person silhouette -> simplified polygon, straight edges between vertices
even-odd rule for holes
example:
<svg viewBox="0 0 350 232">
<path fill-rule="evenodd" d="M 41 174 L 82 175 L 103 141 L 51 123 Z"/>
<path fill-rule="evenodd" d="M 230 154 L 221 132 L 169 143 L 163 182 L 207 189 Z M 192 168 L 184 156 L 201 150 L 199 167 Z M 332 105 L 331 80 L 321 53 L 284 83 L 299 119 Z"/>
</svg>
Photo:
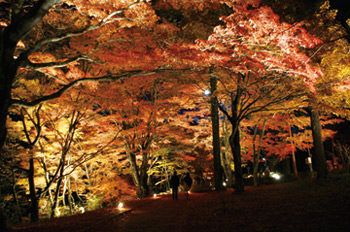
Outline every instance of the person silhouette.
<svg viewBox="0 0 350 232">
<path fill-rule="evenodd" d="M 183 180 L 184 181 L 184 185 L 186 193 L 186 199 L 190 198 L 189 197 L 189 192 L 191 188 L 192 184 L 192 178 L 191 178 L 189 173 L 186 173 L 186 174 Z"/>
<path fill-rule="evenodd" d="M 179 180 L 179 176 L 178 178 L 177 174 L 176 170 L 175 170 L 170 180 L 170 184 L 172 189 L 172 198 L 173 200 L 177 200 L 178 198 L 178 194 Z"/>
</svg>

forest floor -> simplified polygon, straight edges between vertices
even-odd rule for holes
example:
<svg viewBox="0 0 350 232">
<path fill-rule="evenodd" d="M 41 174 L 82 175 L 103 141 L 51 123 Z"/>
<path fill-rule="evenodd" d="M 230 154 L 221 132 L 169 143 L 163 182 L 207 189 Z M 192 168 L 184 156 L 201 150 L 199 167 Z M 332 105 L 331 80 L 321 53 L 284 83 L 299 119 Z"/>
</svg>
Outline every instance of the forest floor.
<svg viewBox="0 0 350 232">
<path fill-rule="evenodd" d="M 229 231 L 266 231 L 270 232 L 295 231 L 305 231 L 309 232 L 316 231 L 330 231 L 335 232 L 350 231 L 350 178 L 333 178 L 326 181 L 320 181 L 302 180 L 269 184 L 256 187 L 246 186 L 244 193 L 238 194 L 231 189 L 219 192 L 191 193 L 188 200 L 184 193 L 179 193 L 179 200 L 172 200 L 170 195 L 163 195 L 125 202 L 124 209 L 112 208 L 106 208 L 73 216 L 59 218 L 49 221 L 23 225 L 14 227 L 9 231 L 16 232 L 38 232 L 42 231 L 55 232 L 96 232 L 101 231 L 105 232 L 116 231 L 130 232 L 185 231 L 195 232 L 200 231 L 218 231 L 222 232 Z"/>
</svg>

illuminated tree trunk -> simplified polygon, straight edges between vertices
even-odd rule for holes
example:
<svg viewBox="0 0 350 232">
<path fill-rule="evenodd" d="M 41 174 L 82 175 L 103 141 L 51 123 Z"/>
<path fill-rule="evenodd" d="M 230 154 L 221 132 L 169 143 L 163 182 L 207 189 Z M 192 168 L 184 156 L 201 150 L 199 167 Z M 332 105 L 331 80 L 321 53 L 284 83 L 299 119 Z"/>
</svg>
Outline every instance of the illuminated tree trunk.
<svg viewBox="0 0 350 232">
<path fill-rule="evenodd" d="M 127 152 L 127 156 L 130 164 L 131 166 L 131 172 L 134 183 L 139 189 L 139 191 L 141 191 L 140 186 L 140 181 L 138 169 L 136 162 L 136 158 L 135 155 L 130 152 Z"/>
<path fill-rule="evenodd" d="M 64 145 L 63 143 L 62 149 L 62 153 L 59 166 L 57 172 L 59 174 L 58 178 L 58 182 L 56 188 L 54 203 L 52 207 L 51 217 L 54 217 L 56 212 L 56 208 L 58 207 L 60 190 L 63 179 L 65 175 L 64 171 L 67 164 L 67 156 L 70 149 L 72 145 L 79 120 L 82 114 L 78 111 L 73 111 L 73 112 L 71 116 L 69 128 L 68 132 L 65 136 Z M 64 192 L 63 190 L 63 198 L 64 196 L 65 190 Z M 64 203 L 64 198 L 63 201 Z"/>
<path fill-rule="evenodd" d="M 145 197 L 149 194 L 149 190 L 147 182 L 147 161 L 144 156 L 143 154 L 143 164 L 142 162 L 140 169 L 138 166 L 136 162 L 136 158 L 135 154 L 131 153 L 132 152 L 127 152 L 127 156 L 130 164 L 131 166 L 131 173 L 135 186 L 137 186 L 137 187 L 139 191 L 139 195 L 141 198 Z"/>
<path fill-rule="evenodd" d="M 325 153 L 324 151 L 324 147 L 322 139 L 322 134 L 319 116 L 318 110 L 310 105 L 311 115 L 311 121 L 312 133 L 314 145 L 314 154 L 312 155 L 312 159 L 313 165 L 317 173 L 317 178 L 320 179 L 327 178 L 328 176 L 328 172 Z"/>
<path fill-rule="evenodd" d="M 244 187 L 242 170 L 241 164 L 242 166 L 241 157 L 241 153 L 240 140 L 239 135 L 240 137 L 239 128 L 237 128 L 233 127 L 231 136 L 230 137 L 230 143 L 233 154 L 234 159 L 235 173 L 235 191 L 238 192 L 244 192 Z"/>
<path fill-rule="evenodd" d="M 296 160 L 294 149 L 293 135 L 292 132 L 290 124 L 289 127 L 289 131 L 291 139 L 291 143 L 293 147 L 292 154 L 292 156 L 293 170 L 295 178 L 298 178 L 298 173 L 297 169 Z"/>
<path fill-rule="evenodd" d="M 22 218 L 21 207 L 18 199 L 18 195 L 16 189 L 16 183 L 17 183 L 16 179 L 16 175 L 14 170 L 12 170 L 12 192 L 13 198 L 16 204 L 16 209 L 19 221 L 20 222 L 22 222 Z"/>
<path fill-rule="evenodd" d="M 220 140 L 219 127 L 218 106 L 218 101 L 215 95 L 212 94 L 216 91 L 217 85 L 217 80 L 214 76 L 210 79 L 211 91 L 212 95 L 210 99 L 211 103 L 211 110 L 212 126 L 213 146 L 214 168 L 214 170 L 215 190 L 219 191 L 223 189 L 223 184 L 222 186 L 223 179 L 223 175 L 222 171 L 223 171 L 221 164 L 221 157 Z"/>
<path fill-rule="evenodd" d="M 222 156 L 221 158 L 222 164 L 227 181 L 227 184 L 230 188 L 233 184 L 232 173 L 232 170 L 231 165 L 232 161 L 230 158 L 230 147 L 229 134 L 227 126 L 227 122 L 225 122 L 225 118 L 223 122 L 224 140 L 224 144 L 225 150 L 226 151 L 222 152 Z"/>
<path fill-rule="evenodd" d="M 34 159 L 32 156 L 29 161 L 28 181 L 29 183 L 30 192 L 31 206 L 31 221 L 33 222 L 37 222 L 39 219 L 39 212 L 38 203 L 38 199 L 36 195 L 34 179 Z"/>
<path fill-rule="evenodd" d="M 142 197 L 145 197 L 149 195 L 149 187 L 147 179 L 148 179 L 147 168 L 148 170 L 148 163 L 149 157 L 148 152 L 146 152 L 143 154 L 143 158 L 142 163 L 140 169 L 140 179 L 141 193 Z"/>
<path fill-rule="evenodd" d="M 240 102 L 242 91 L 240 87 L 238 85 L 236 93 L 236 96 L 231 95 L 232 103 L 231 107 L 232 113 L 231 121 L 232 127 L 232 133 L 230 137 L 230 144 L 232 151 L 234 160 L 235 174 L 235 191 L 238 192 L 244 192 L 244 187 L 242 169 L 241 155 L 240 136 L 240 128 L 239 130 L 240 121 L 238 117 L 238 109 Z"/>
<path fill-rule="evenodd" d="M 260 134 L 258 150 L 259 151 L 255 152 L 255 141 L 257 134 L 258 126 L 257 124 L 254 131 L 253 146 L 253 178 L 254 186 L 257 187 L 258 185 L 258 170 L 259 162 L 261 151 L 261 145 L 263 136 L 264 136 L 266 124 L 267 120 L 264 120 L 263 124 L 263 128 L 261 134 Z"/>
<path fill-rule="evenodd" d="M 257 135 L 258 125 L 255 125 L 254 133 L 253 138 L 253 179 L 254 187 L 257 187 L 258 185 L 258 170 L 259 158 L 260 154 L 256 154 L 259 152 L 256 152 L 255 140 Z"/>
<path fill-rule="evenodd" d="M 230 156 L 231 151 L 229 138 L 231 133 L 230 134 L 230 129 L 228 125 L 231 124 L 229 123 L 227 115 L 224 114 L 223 117 L 222 122 L 223 140 L 223 144 L 225 149 L 222 153 L 221 161 L 227 181 L 227 186 L 232 187 L 233 185 L 233 178 L 232 165 L 233 161 L 231 158 L 231 154 Z"/>
<path fill-rule="evenodd" d="M 233 156 L 234 164 L 235 178 L 235 182 L 234 186 L 236 192 L 244 192 L 244 186 L 242 170 L 241 152 L 240 139 L 240 130 L 239 128 L 241 120 L 239 116 L 239 107 L 241 103 L 241 98 L 243 93 L 243 89 L 241 88 L 239 83 L 244 82 L 245 76 L 239 72 L 238 76 L 243 79 L 238 81 L 237 85 L 236 90 L 231 93 L 231 116 L 223 106 L 219 104 L 219 108 L 228 119 L 232 127 L 231 136 L 230 134 L 229 140 Z"/>
<path fill-rule="evenodd" d="M 59 203 L 59 197 L 60 189 L 63 177 L 63 173 L 64 169 L 65 158 L 63 157 L 60 162 L 59 167 L 59 174 L 58 181 L 56 187 L 54 199 L 54 201 L 51 209 L 52 209 L 51 213 L 51 217 L 55 217 L 56 215 L 56 208 L 58 207 Z"/>
</svg>

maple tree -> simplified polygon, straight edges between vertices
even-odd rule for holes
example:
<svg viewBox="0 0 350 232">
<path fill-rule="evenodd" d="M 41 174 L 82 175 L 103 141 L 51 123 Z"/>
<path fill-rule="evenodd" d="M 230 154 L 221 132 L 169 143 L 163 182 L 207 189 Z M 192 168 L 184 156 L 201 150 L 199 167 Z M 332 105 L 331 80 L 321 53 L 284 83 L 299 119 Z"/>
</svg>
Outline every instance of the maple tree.
<svg viewBox="0 0 350 232">
<path fill-rule="evenodd" d="M 307 151 L 313 147 L 313 141 L 311 128 L 309 127 L 310 123 L 310 118 L 304 109 L 297 110 L 286 112 L 281 112 L 270 115 L 258 114 L 251 118 L 249 118 L 249 121 L 243 123 L 250 125 L 255 122 L 254 132 L 252 134 L 249 126 L 245 136 L 244 147 L 245 153 L 243 157 L 248 160 L 253 160 L 254 185 L 257 185 L 257 174 L 258 168 L 257 164 L 262 154 L 267 158 L 273 155 L 279 156 L 280 159 L 285 159 L 291 155 L 294 175 L 298 177 L 295 154 L 294 154 L 297 150 L 302 151 Z M 333 125 L 342 122 L 342 120 L 330 117 L 322 116 L 321 118 L 322 134 L 322 141 L 333 138 L 337 132 L 327 128 L 329 125 Z"/>
<path fill-rule="evenodd" d="M 108 7 L 108 11 L 99 10 L 100 3 L 93 1 L 58 1 L 48 0 L 39 2 L 33 1 L 26 3 L 20 1 L 10 4 L 7 0 L 4 4 L 6 8 L 2 12 L 4 17 L 1 23 L 1 86 L 1 135 L 0 139 L 2 147 L 5 141 L 7 112 L 10 106 L 15 105 L 32 106 L 51 99 L 61 96 L 63 92 L 75 85 L 84 81 L 115 79 L 131 76 L 158 67 L 161 60 L 151 58 L 159 52 L 153 39 L 152 34 L 159 37 L 172 33 L 163 25 L 157 25 L 156 29 L 151 32 L 147 29 L 156 23 L 158 17 L 154 13 L 149 4 L 143 1 L 127 1 L 115 3 L 109 2 L 103 7 Z M 35 73 L 52 83 L 56 84 L 43 95 L 36 98 L 25 99 L 20 97 L 12 98 L 11 93 L 17 83 Z M 94 65 L 89 75 L 81 76 L 78 71 L 68 79 L 61 79 L 64 72 L 61 67 L 69 65 L 68 69 L 75 69 L 84 64 L 83 59 Z M 137 33 L 142 33 L 143 38 L 149 35 L 148 43 L 143 43 L 147 40 L 131 40 Z M 106 62 L 113 63 L 118 62 L 121 64 L 114 66 L 104 66 Z M 104 53 L 108 48 L 111 54 Z M 111 49 L 118 45 L 120 49 Z M 149 62 L 144 62 L 148 56 Z M 76 22 L 72 25 L 70 21 Z M 82 45 L 81 41 L 86 41 Z M 145 51 L 141 56 L 141 51 Z"/>
<path fill-rule="evenodd" d="M 195 107 L 193 98 L 195 88 L 189 88 L 187 81 L 185 86 L 178 80 L 169 76 L 166 78 L 155 74 L 154 76 L 141 80 L 137 77 L 124 80 L 116 85 L 112 86 L 106 91 L 100 91 L 108 84 L 100 84 L 94 95 L 99 97 L 99 107 L 102 112 L 106 112 L 105 118 L 108 117 L 111 124 L 115 124 L 119 131 L 118 137 L 114 145 L 120 154 L 119 157 L 124 157 L 128 160 L 135 185 L 139 188 L 138 194 L 142 197 L 149 195 L 151 173 L 156 173 L 157 167 L 162 163 L 161 167 L 169 166 L 173 167 L 171 159 L 165 158 L 167 154 L 161 155 L 157 154 L 165 147 L 169 154 L 180 153 L 185 155 L 180 159 L 187 159 L 185 154 L 191 151 L 200 132 L 195 129 L 186 128 L 186 124 L 191 121 L 191 118 L 186 119 L 187 115 L 178 113 L 184 107 L 190 108 Z M 187 104 L 183 104 L 184 99 L 188 99 Z M 180 164 L 178 168 L 183 168 Z M 156 178 L 160 178 L 158 174 Z"/>
<path fill-rule="evenodd" d="M 310 32 L 316 35 L 324 41 L 324 44 L 317 48 L 313 55 L 318 61 L 324 75 L 320 78 L 318 80 L 316 89 L 318 93 L 317 97 L 311 98 L 312 108 L 322 114 L 335 114 L 341 117 L 348 117 L 348 107 L 347 100 L 348 98 L 346 90 L 348 85 L 348 77 L 347 73 L 348 65 L 346 65 L 347 56 L 345 54 L 343 49 L 347 50 L 348 45 L 347 38 L 346 25 L 344 28 L 344 14 L 343 17 L 341 12 L 346 11 L 346 7 L 338 13 L 337 10 L 331 9 L 329 1 L 324 1 L 319 10 L 315 13 L 311 19 L 307 21 L 306 25 Z M 313 139 L 319 144 L 314 146 L 315 152 L 313 159 L 317 171 L 320 177 L 327 177 L 327 168 L 325 162 L 325 155 L 323 150 L 320 132 L 320 129 L 312 131 L 319 139 Z M 318 113 L 312 112 L 311 116 L 316 116 L 316 120 L 311 120 L 317 122 L 317 117 Z M 311 128 L 320 128 L 316 125 Z M 340 18 L 341 23 L 336 20 Z"/>
<path fill-rule="evenodd" d="M 234 157 L 236 178 L 236 191 L 243 191 L 243 182 L 241 170 L 241 150 L 239 142 L 239 125 L 242 119 L 256 112 L 270 109 L 282 102 L 286 104 L 288 100 L 303 94 L 302 82 L 309 87 L 310 91 L 314 91 L 313 85 L 317 77 L 321 74 L 319 70 L 308 64 L 308 57 L 299 50 L 298 46 L 311 47 L 321 42 L 315 37 L 311 36 L 302 28 L 297 25 L 290 25 L 286 23 L 280 23 L 270 8 L 264 7 L 248 10 L 246 5 L 233 5 L 227 4 L 239 11 L 221 19 L 227 25 L 215 27 L 213 34 L 206 41 L 200 40 L 195 44 L 182 45 L 173 49 L 181 50 L 183 57 L 182 62 L 204 68 L 216 65 L 212 71 L 213 75 L 217 76 L 222 85 L 215 95 L 220 96 L 220 92 L 230 100 L 231 114 L 221 107 L 221 111 L 227 116 L 232 125 L 231 144 Z"/>
<path fill-rule="evenodd" d="M 5 147 L 5 151 L 12 153 L 12 161 L 8 163 L 14 168 L 22 170 L 26 172 L 28 176 L 28 183 L 31 200 L 31 216 L 33 221 L 38 220 L 38 204 L 40 199 L 44 199 L 48 194 L 50 199 L 52 208 L 51 212 L 56 212 L 58 203 L 62 197 L 68 194 L 70 197 L 72 193 L 70 181 L 74 180 L 76 187 L 75 193 L 85 191 L 84 187 L 81 189 L 77 189 L 77 182 L 80 176 L 75 171 L 81 165 L 103 152 L 110 142 L 111 138 L 105 138 L 105 134 L 101 134 L 99 130 L 95 130 L 91 119 L 94 114 L 92 110 L 84 108 L 85 105 L 89 108 L 90 105 L 82 104 L 78 107 L 77 106 L 82 98 L 87 99 L 87 97 L 76 93 L 64 96 L 65 102 L 71 106 L 65 105 L 64 109 L 60 106 L 59 102 L 55 102 L 51 105 L 44 104 L 28 111 L 24 108 L 20 108 L 18 114 L 15 107 L 11 112 L 13 122 L 9 123 L 9 141 Z M 19 135 L 21 125 L 22 125 L 24 133 Z M 70 212 L 73 210 L 72 204 L 69 199 Z M 13 147 L 16 143 L 19 148 L 13 151 Z M 94 133 L 100 134 L 97 137 Z M 97 140 L 101 137 L 102 141 Z M 97 120 L 95 115 L 93 119 Z M 93 135 L 94 141 L 91 138 Z"/>
</svg>

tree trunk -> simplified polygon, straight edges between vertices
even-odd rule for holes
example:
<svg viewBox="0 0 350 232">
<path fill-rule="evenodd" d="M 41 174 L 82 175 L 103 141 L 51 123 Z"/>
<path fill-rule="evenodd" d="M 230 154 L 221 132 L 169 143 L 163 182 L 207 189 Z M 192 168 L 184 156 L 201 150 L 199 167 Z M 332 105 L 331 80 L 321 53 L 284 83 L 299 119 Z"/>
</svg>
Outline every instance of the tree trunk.
<svg viewBox="0 0 350 232">
<path fill-rule="evenodd" d="M 258 124 L 256 125 L 255 126 L 253 138 L 253 183 L 254 187 L 257 187 L 259 183 L 258 182 L 258 171 L 259 163 L 260 153 L 256 151 L 255 141 L 256 139 L 258 128 Z"/>
<path fill-rule="evenodd" d="M 292 153 L 292 157 L 293 171 L 295 178 L 298 178 L 298 173 L 297 169 L 296 160 L 294 149 L 294 145 L 293 136 L 292 132 L 291 125 L 289 125 L 289 130 L 291 141 L 291 143 L 293 147 Z"/>
<path fill-rule="evenodd" d="M 0 31 L 0 154 L 1 156 L 3 146 L 5 142 L 7 132 L 6 125 L 8 110 L 10 106 L 11 92 L 11 81 L 13 78 L 13 76 L 10 76 L 9 70 L 9 63 L 14 59 L 12 54 L 8 58 L 8 46 L 6 43 L 5 34 L 3 28 Z"/>
<path fill-rule="evenodd" d="M 63 156 L 60 162 L 59 167 L 59 176 L 58 181 L 56 187 L 54 201 L 52 206 L 51 217 L 55 217 L 56 215 L 56 208 L 58 207 L 59 203 L 59 199 L 60 189 L 63 177 L 65 164 L 65 156 Z"/>
<path fill-rule="evenodd" d="M 219 191 L 223 189 L 223 184 L 222 186 L 223 178 L 223 170 L 221 164 L 221 156 L 220 141 L 219 126 L 218 105 L 218 101 L 214 94 L 216 90 L 217 86 L 217 80 L 214 76 L 210 79 L 211 91 L 211 99 L 210 97 L 211 105 L 211 110 L 212 126 L 213 146 L 214 168 L 214 170 L 215 190 Z"/>
<path fill-rule="evenodd" d="M 229 138 L 231 133 L 230 134 L 228 125 L 229 123 L 227 115 L 224 114 L 223 117 L 222 124 L 223 138 L 223 142 L 224 150 L 222 153 L 221 159 L 223 168 L 227 183 L 227 186 L 232 187 L 233 185 L 232 159 L 231 159 L 230 155 L 230 151 L 231 151 Z"/>
<path fill-rule="evenodd" d="M 233 155 L 234 160 L 235 176 L 235 191 L 238 192 L 244 192 L 244 186 L 242 170 L 241 154 L 240 137 L 240 128 L 239 130 L 240 121 L 238 117 L 239 104 L 240 104 L 241 97 L 242 91 L 238 85 L 237 87 L 236 96 L 231 96 L 232 101 L 231 108 L 232 114 L 231 121 L 230 121 L 232 125 L 232 132 L 230 138 L 230 143 Z"/>
<path fill-rule="evenodd" d="M 18 199 L 18 195 L 16 189 L 16 178 L 14 170 L 12 170 L 12 193 L 14 200 L 16 204 L 16 209 L 18 217 L 20 224 L 22 221 L 22 216 L 20 204 Z"/>
<path fill-rule="evenodd" d="M 226 151 L 222 153 L 221 162 L 222 160 L 223 174 L 225 175 L 226 179 L 225 181 L 227 181 L 227 186 L 231 187 L 233 185 L 232 174 L 231 163 L 228 152 Z"/>
<path fill-rule="evenodd" d="M 236 133 L 233 132 L 230 137 L 230 143 L 234 159 L 235 175 L 235 191 L 238 192 L 244 192 L 244 187 L 242 169 L 241 165 L 242 165 L 241 159 L 241 155 L 240 138 L 239 137 L 240 135 L 238 127 Z"/>
<path fill-rule="evenodd" d="M 33 222 L 37 222 L 39 219 L 39 215 L 38 200 L 36 194 L 34 179 L 34 159 L 32 156 L 29 161 L 30 167 L 29 165 L 28 178 L 30 191 L 31 205 L 31 221 Z"/>
<path fill-rule="evenodd" d="M 139 189 L 140 193 L 138 194 L 141 194 L 140 181 L 139 173 L 138 168 L 136 163 L 136 159 L 135 155 L 130 152 L 127 152 L 127 156 L 130 164 L 131 166 L 131 172 L 134 183 Z"/>
<path fill-rule="evenodd" d="M 141 195 L 143 197 L 145 197 L 149 195 L 149 188 L 147 178 L 148 180 L 147 168 L 148 170 L 148 157 L 149 157 L 148 153 L 144 153 L 142 163 L 140 169 L 140 177 Z"/>
<path fill-rule="evenodd" d="M 8 84 L 3 80 L 5 78 L 4 75 L 0 74 L 0 153 L 5 142 L 7 133 L 6 122 L 7 120 L 8 110 L 10 106 L 10 87 L 6 85 Z M 0 72 L 2 71 L 0 67 Z"/>
<path fill-rule="evenodd" d="M 17 13 L 12 15 L 13 17 L 9 26 L 0 30 L 0 155 L 1 155 L 3 146 L 5 142 L 7 132 L 6 125 L 6 121 L 8 113 L 8 110 L 11 104 L 11 93 L 12 83 L 17 72 L 18 67 L 14 59 L 14 53 L 17 43 L 37 25 L 48 11 L 52 7 L 62 1 L 60 0 L 46 0 L 44 1 L 39 1 L 28 11 L 22 8 Z"/>
<path fill-rule="evenodd" d="M 328 177 L 328 172 L 325 153 L 324 151 L 324 147 L 322 139 L 322 135 L 320 122 L 318 110 L 310 105 L 311 117 L 311 122 L 312 132 L 314 147 L 314 152 L 312 156 L 312 161 L 315 169 L 317 173 L 317 178 L 319 179 L 323 179 Z"/>
</svg>

